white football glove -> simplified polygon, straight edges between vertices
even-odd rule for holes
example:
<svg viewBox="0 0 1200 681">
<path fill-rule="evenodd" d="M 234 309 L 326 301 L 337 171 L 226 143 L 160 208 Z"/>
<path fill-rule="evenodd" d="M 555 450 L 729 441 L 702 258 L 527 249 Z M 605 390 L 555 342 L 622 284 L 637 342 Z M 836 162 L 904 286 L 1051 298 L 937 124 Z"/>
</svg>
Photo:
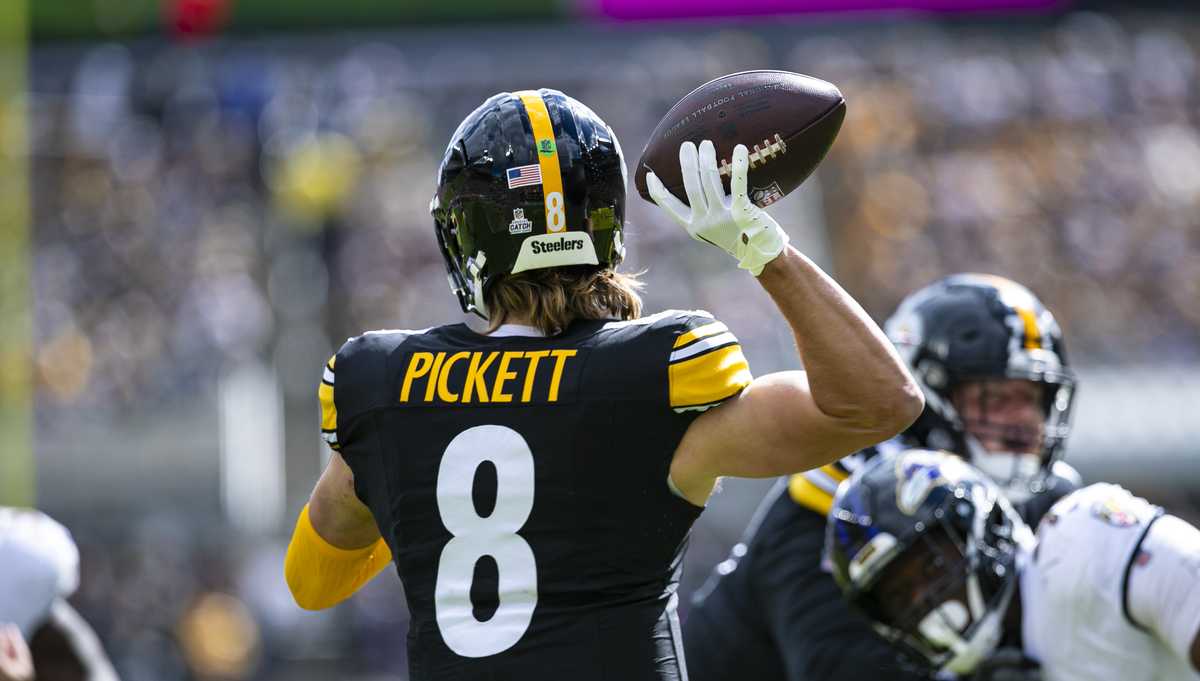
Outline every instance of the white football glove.
<svg viewBox="0 0 1200 681">
<path fill-rule="evenodd" d="M 731 196 L 725 195 L 713 145 L 710 140 L 703 140 L 698 147 L 688 140 L 680 146 L 680 165 L 688 204 L 684 203 L 669 192 L 653 172 L 647 173 L 646 182 L 650 197 L 695 239 L 717 246 L 738 260 L 739 266 L 758 277 L 766 265 L 780 254 L 788 244 L 789 237 L 771 216 L 750 201 L 747 190 L 749 159 L 748 149 L 743 145 L 736 145 L 732 157 Z"/>
</svg>

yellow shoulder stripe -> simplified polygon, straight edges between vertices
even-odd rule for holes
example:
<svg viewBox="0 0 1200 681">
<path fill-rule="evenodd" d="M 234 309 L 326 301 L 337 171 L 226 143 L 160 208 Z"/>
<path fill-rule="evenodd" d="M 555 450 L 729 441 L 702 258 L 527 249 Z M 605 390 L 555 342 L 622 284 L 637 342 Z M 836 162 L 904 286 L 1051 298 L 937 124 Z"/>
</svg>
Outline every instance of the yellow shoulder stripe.
<svg viewBox="0 0 1200 681">
<path fill-rule="evenodd" d="M 324 376 L 318 387 L 318 397 L 321 408 L 321 427 L 325 440 L 335 449 L 339 448 L 336 437 L 337 425 L 337 411 L 334 399 L 334 392 L 333 371 L 336 356 L 326 364 Z"/>
<path fill-rule="evenodd" d="M 835 462 L 821 467 L 820 470 L 827 474 L 839 483 L 849 477 L 849 473 Z"/>
<path fill-rule="evenodd" d="M 718 321 L 715 321 L 708 324 L 698 327 L 680 335 L 676 340 L 673 347 L 679 348 L 695 340 L 720 333 L 728 331 L 726 325 Z"/>
<path fill-rule="evenodd" d="M 674 408 L 694 407 L 715 404 L 740 393 L 753 379 L 749 366 L 739 345 L 735 343 L 668 365 L 668 373 L 670 406 Z"/>
<path fill-rule="evenodd" d="M 794 502 L 798 504 L 823 515 L 827 515 L 832 507 L 833 496 L 810 481 L 802 474 L 793 474 L 790 479 L 788 485 L 789 495 Z"/>
</svg>

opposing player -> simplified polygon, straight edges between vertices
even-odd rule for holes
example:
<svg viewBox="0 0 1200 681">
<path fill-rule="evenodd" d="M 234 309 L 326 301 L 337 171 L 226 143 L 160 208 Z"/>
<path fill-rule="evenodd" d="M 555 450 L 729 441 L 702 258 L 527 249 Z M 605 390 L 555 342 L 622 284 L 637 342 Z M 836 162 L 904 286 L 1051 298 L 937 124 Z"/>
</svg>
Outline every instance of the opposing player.
<svg viewBox="0 0 1200 681">
<path fill-rule="evenodd" d="M 996 276 L 955 274 L 908 295 L 884 327 L 924 391 L 927 406 L 917 421 L 897 440 L 781 481 L 767 496 L 746 533 L 699 594 L 682 628 L 693 681 L 718 681 L 747 678 L 797 681 L 816 678 L 868 681 L 884 675 L 902 681 L 919 678 L 898 665 L 895 654 L 844 601 L 820 559 L 827 514 L 838 483 L 881 450 L 921 446 L 948 449 L 986 469 L 1019 504 L 1022 513 L 1034 523 L 1054 501 L 1078 487 L 1078 475 L 1060 459 L 1067 436 L 1075 382 L 1066 357 L 1061 333 L 1051 313 L 1023 286 Z"/>
<path fill-rule="evenodd" d="M 79 581 L 79 553 L 70 533 L 58 522 L 36 510 L 0 507 L 0 681 L 26 681 L 33 678 L 43 681 L 115 681 L 117 677 L 93 630 L 66 600 L 77 588 Z"/>
<path fill-rule="evenodd" d="M 830 515 L 827 547 L 834 574 L 847 599 L 865 613 L 882 635 L 930 671 L 962 677 L 983 672 L 998 677 L 997 660 L 1003 660 L 1003 678 L 1054 681 L 1193 681 L 1200 678 L 1200 530 L 1117 486 L 1100 482 L 1075 492 L 1057 502 L 1039 523 L 1036 539 L 992 480 L 960 459 L 941 452 L 913 450 L 870 463 L 840 487 Z M 1000 646 L 1010 647 L 1006 655 L 995 655 Z"/>
<path fill-rule="evenodd" d="M 328 364 L 320 391 L 325 436 L 335 452 L 298 522 L 284 570 L 299 605 L 324 608 L 347 596 L 394 557 L 411 611 L 409 648 L 412 679 L 684 679 L 674 600 L 678 564 L 690 527 L 721 475 L 768 476 L 816 466 L 889 436 L 911 423 L 922 407 L 920 392 L 887 339 L 850 297 L 805 257 L 787 245 L 787 234 L 746 196 L 747 150 L 741 146 L 734 158 L 734 196 L 723 195 L 712 144 L 684 145 L 680 155 L 692 207 L 663 201 L 691 235 L 725 249 L 762 284 L 793 331 L 808 370 L 753 378 L 734 334 L 706 313 L 669 311 L 642 318 L 634 280 L 613 270 L 622 258 L 626 170 L 613 130 L 584 105 L 552 89 L 496 94 L 467 117 L 453 135 L 440 168 L 432 209 L 436 232 L 460 306 L 490 321 L 486 335 L 459 324 L 418 331 L 374 332 L 349 340 Z"/>
</svg>

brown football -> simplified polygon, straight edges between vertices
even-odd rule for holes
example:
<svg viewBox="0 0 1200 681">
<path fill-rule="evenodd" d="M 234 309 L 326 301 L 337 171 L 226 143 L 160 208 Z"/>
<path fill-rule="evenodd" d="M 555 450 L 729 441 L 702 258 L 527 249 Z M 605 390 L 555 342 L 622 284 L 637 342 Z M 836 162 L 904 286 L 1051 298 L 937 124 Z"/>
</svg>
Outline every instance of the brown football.
<svg viewBox="0 0 1200 681">
<path fill-rule="evenodd" d="M 685 141 L 699 142 L 708 138 L 714 144 L 726 191 L 729 191 L 731 153 L 737 144 L 745 144 L 750 151 L 749 189 L 752 201 L 762 207 L 778 200 L 799 186 L 821 162 L 837 135 L 845 115 L 845 100 L 836 86 L 823 80 L 795 73 L 775 70 L 756 70 L 726 75 L 700 86 L 675 104 L 655 128 L 641 155 L 635 175 L 635 184 L 641 196 L 650 202 L 645 180 L 646 173 L 652 170 L 671 193 L 686 202 L 679 164 L 679 147 Z"/>
</svg>

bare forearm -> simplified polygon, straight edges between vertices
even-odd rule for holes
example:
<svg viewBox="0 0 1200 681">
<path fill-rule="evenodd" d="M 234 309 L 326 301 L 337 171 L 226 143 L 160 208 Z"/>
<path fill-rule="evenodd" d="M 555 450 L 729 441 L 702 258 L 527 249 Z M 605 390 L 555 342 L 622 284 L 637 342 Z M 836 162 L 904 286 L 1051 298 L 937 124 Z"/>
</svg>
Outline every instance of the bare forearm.
<svg viewBox="0 0 1200 681">
<path fill-rule="evenodd" d="M 830 416 L 871 429 L 900 430 L 916 419 L 923 404 L 920 391 L 890 342 L 855 300 L 808 258 L 789 246 L 782 254 L 766 266 L 758 280 L 772 298 L 791 327 L 806 371 L 813 400 L 821 411 Z"/>
<path fill-rule="evenodd" d="M 378 527 L 370 511 L 355 495 L 353 473 L 339 455 L 334 455 L 310 496 L 309 514 L 313 527 L 321 537 L 334 546 L 343 549 L 354 549 L 370 546 L 380 538 Z"/>
<path fill-rule="evenodd" d="M 381 538 L 368 508 L 355 497 L 352 472 L 338 454 L 334 453 L 327 468 L 312 493 L 309 505 L 300 513 L 285 559 L 284 571 L 287 583 L 298 605 L 308 610 L 318 610 L 330 607 L 349 597 L 392 561 L 390 547 Z"/>
</svg>

